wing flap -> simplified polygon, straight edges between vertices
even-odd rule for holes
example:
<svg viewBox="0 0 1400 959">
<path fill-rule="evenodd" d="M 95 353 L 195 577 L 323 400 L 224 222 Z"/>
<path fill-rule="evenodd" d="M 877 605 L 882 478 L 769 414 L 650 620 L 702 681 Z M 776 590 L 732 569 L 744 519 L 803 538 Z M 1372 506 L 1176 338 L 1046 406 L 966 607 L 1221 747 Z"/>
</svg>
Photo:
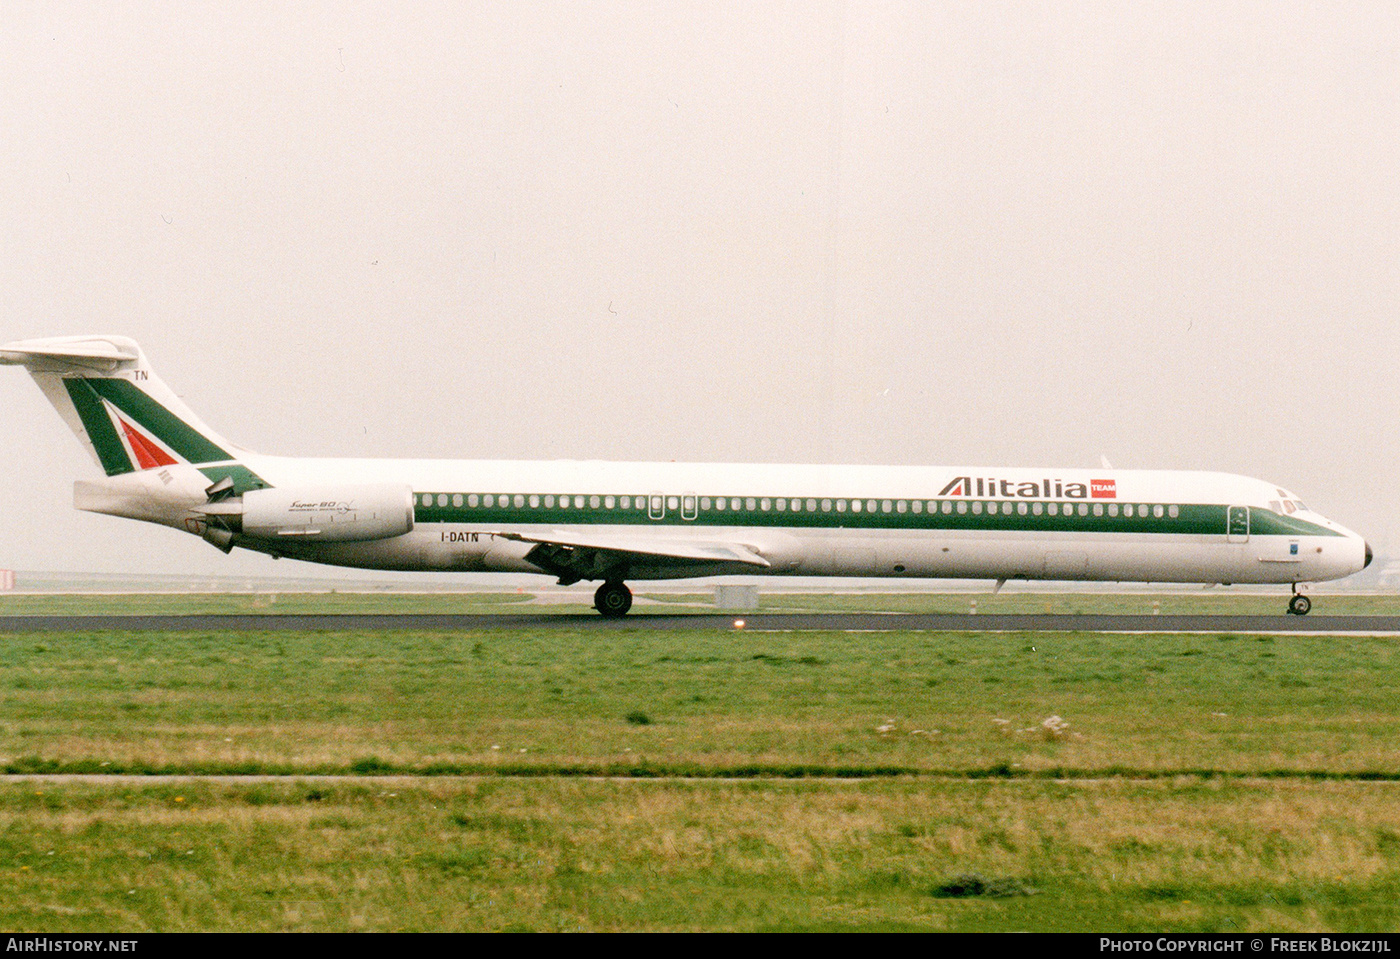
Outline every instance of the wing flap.
<svg viewBox="0 0 1400 959">
<path fill-rule="evenodd" d="M 640 564 L 701 567 L 734 566 L 765 569 L 772 564 L 751 548 L 742 544 L 718 541 L 653 539 L 645 537 L 551 531 L 541 534 L 506 532 L 496 533 L 502 538 L 535 545 L 524 558 L 559 578 L 565 585 L 584 579 L 606 578 L 630 566 Z"/>
</svg>

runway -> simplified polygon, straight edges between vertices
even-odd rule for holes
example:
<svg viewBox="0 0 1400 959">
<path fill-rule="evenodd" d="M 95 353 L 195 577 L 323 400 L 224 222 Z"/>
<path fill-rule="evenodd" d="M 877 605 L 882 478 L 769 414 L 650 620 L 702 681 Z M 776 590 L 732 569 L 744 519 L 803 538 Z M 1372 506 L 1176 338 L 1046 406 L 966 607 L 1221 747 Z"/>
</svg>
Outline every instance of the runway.
<svg viewBox="0 0 1400 959">
<path fill-rule="evenodd" d="M 1312 615 L 1308 616 L 967 614 L 873 613 L 800 613 L 796 614 L 738 613 L 640 614 L 609 620 L 595 614 L 408 614 L 398 615 L 336 614 L 298 615 L 294 614 L 176 615 L 0 616 L 0 634 L 112 631 L 151 632 L 344 631 L 472 631 L 569 630 L 599 632 L 632 632 L 698 630 L 879 632 L 883 631 L 1022 632 L 1343 634 L 1400 635 L 1400 616 Z"/>
</svg>

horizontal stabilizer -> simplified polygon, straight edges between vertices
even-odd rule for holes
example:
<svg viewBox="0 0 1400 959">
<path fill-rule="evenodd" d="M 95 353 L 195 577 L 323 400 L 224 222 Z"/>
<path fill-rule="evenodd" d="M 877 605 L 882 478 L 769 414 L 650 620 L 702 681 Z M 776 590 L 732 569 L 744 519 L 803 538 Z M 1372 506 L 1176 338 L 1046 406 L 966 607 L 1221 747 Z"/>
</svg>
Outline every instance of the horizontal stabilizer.
<svg viewBox="0 0 1400 959">
<path fill-rule="evenodd" d="M 126 337 L 112 336 L 77 336 L 47 338 L 18 341 L 0 346 L 0 364 L 34 366 L 64 366 L 109 372 L 119 364 L 138 361 L 140 354 L 135 342 Z"/>
</svg>

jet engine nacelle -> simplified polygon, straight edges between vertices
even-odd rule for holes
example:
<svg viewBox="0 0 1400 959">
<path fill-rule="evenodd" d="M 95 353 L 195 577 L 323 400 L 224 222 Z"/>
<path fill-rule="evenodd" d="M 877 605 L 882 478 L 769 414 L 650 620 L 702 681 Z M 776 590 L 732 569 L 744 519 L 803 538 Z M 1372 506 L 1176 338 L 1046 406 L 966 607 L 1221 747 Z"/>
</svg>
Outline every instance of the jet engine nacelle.
<svg viewBox="0 0 1400 959">
<path fill-rule="evenodd" d="M 412 530 L 414 523 L 414 493 L 407 485 L 363 485 L 359 486 L 288 488 L 279 487 L 247 491 L 242 495 L 239 520 L 243 536 L 262 539 L 331 542 L 371 541 L 399 536 Z"/>
</svg>

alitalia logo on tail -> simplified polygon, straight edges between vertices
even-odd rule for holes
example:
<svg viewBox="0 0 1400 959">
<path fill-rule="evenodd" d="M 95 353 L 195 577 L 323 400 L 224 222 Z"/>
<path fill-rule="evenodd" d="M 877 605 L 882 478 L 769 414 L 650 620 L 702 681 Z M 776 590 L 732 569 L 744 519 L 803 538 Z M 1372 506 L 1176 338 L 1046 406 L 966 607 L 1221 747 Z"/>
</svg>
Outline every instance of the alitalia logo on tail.
<svg viewBox="0 0 1400 959">
<path fill-rule="evenodd" d="M 120 428 L 122 437 L 128 452 L 137 464 L 137 468 L 141 470 L 155 469 L 163 466 L 176 465 L 178 460 L 156 440 L 143 432 L 109 407 L 109 411 Z"/>
<path fill-rule="evenodd" d="M 131 381 L 119 378 L 69 377 L 63 383 L 103 468 L 109 476 L 172 465 L 182 462 L 197 464 L 224 462 L 233 459 L 229 453 L 154 400 Z"/>
<path fill-rule="evenodd" d="M 937 495 L 944 497 L 969 497 L 986 498 L 990 497 L 1044 499 L 1061 499 L 1116 498 L 1116 479 L 1091 479 L 1087 484 L 1080 482 L 1065 482 L 1060 479 L 1044 479 L 1036 481 L 1009 480 L 991 477 L 958 476 L 953 478 Z"/>
</svg>

